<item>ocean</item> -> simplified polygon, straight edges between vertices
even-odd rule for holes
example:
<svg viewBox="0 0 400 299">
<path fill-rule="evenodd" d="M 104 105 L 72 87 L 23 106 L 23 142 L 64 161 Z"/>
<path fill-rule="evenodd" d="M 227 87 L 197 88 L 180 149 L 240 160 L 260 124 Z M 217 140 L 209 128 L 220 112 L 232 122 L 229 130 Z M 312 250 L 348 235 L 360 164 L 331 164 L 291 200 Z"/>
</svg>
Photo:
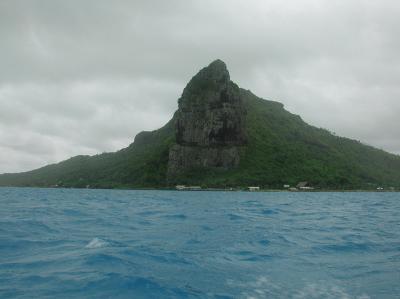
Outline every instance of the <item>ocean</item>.
<svg viewBox="0 0 400 299">
<path fill-rule="evenodd" d="M 240 192 L 202 192 L 59 189 L 0 188 L 0 298 L 249 298 L 400 298 L 400 193 Z"/>
</svg>

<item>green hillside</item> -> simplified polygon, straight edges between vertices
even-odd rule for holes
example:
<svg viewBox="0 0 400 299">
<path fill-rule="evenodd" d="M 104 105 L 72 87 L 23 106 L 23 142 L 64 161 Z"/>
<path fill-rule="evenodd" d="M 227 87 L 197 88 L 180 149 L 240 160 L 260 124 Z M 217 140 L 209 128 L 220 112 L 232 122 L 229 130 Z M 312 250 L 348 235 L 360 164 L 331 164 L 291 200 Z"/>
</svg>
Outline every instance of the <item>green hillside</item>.
<svg viewBox="0 0 400 299">
<path fill-rule="evenodd" d="M 151 132 L 142 132 L 136 136 L 135 141 L 130 146 L 115 153 L 106 153 L 93 156 L 77 156 L 57 164 L 49 165 L 39 169 L 23 173 L 15 174 L 6 174 L 0 175 L 0 186 L 28 186 L 49 187 L 53 186 L 66 187 L 75 187 L 82 188 L 86 187 L 97 188 L 124 188 L 147 187 L 164 187 L 169 146 L 174 137 L 173 122 L 171 121 L 162 128 Z"/>
<path fill-rule="evenodd" d="M 283 184 L 295 185 L 301 181 L 308 181 L 314 186 L 322 188 L 339 189 L 374 189 L 379 186 L 400 188 L 400 157 L 366 145 L 354 140 L 333 135 L 329 131 L 311 126 L 306 123 L 298 116 L 290 113 L 284 109 L 281 103 L 261 99 L 246 90 L 241 89 L 247 112 L 246 128 L 248 136 L 248 145 L 242 148 L 241 161 L 238 168 L 230 171 L 220 171 L 209 169 L 195 169 L 189 173 L 182 175 L 176 183 L 197 184 L 214 187 L 229 186 L 247 186 L 254 185 L 269 188 L 282 188 Z"/>
<path fill-rule="evenodd" d="M 170 148 L 175 144 L 177 113 L 163 128 L 150 132 L 140 132 L 130 146 L 115 153 L 108 153 L 92 156 L 77 156 L 62 162 L 24 173 L 0 175 L 0 186 L 76 187 L 107 188 L 158 188 L 171 187 L 177 184 L 201 185 L 208 187 L 241 187 L 253 185 L 269 188 L 282 188 L 283 184 L 295 185 L 301 181 L 307 181 L 316 187 L 330 189 L 374 189 L 379 186 L 400 188 L 400 157 L 346 138 L 335 136 L 328 131 L 308 125 L 299 116 L 289 113 L 280 103 L 261 99 L 244 89 L 240 89 L 231 81 L 222 83 L 229 87 L 229 92 L 224 91 L 220 101 L 230 101 L 228 97 L 240 99 L 240 109 L 245 109 L 243 124 L 247 142 L 238 145 L 240 160 L 238 165 L 230 169 L 225 169 L 214 167 L 199 167 L 188 169 L 171 178 L 167 177 Z M 186 88 L 186 93 L 189 99 L 196 95 L 199 99 L 216 96 L 215 86 L 195 89 L 196 86 L 210 85 L 209 82 L 198 82 L 200 77 L 219 85 L 208 72 L 213 71 L 212 76 L 219 75 L 224 64 L 218 61 L 201 71 L 199 76 L 193 78 L 191 88 Z M 226 69 L 222 69 L 223 79 L 230 80 Z M 201 107 L 201 101 L 195 105 Z M 196 93 L 188 94 L 193 89 Z M 217 136 L 224 141 L 224 136 Z M 179 101 L 181 106 L 182 97 Z"/>
</svg>

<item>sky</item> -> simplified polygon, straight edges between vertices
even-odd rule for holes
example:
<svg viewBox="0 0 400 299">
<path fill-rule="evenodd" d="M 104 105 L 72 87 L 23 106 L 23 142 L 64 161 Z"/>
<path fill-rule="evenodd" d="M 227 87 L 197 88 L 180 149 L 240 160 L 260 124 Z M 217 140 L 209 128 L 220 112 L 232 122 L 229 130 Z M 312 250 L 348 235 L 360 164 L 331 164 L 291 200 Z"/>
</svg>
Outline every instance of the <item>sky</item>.
<svg viewBox="0 0 400 299">
<path fill-rule="evenodd" d="M 149 0 L 143 1 L 67 0 L 1 0 L 0 6 L 0 173 L 25 171 L 63 160 L 77 154 L 94 154 L 118 150 L 129 145 L 139 131 L 157 129 L 167 122 L 177 108 L 177 101 L 188 81 L 202 68 L 218 58 L 226 63 L 233 81 L 263 98 L 282 102 L 288 111 L 300 115 L 307 123 L 400 155 L 400 2 L 395 0 L 248 0 L 244 1 L 230 0 Z"/>
</svg>

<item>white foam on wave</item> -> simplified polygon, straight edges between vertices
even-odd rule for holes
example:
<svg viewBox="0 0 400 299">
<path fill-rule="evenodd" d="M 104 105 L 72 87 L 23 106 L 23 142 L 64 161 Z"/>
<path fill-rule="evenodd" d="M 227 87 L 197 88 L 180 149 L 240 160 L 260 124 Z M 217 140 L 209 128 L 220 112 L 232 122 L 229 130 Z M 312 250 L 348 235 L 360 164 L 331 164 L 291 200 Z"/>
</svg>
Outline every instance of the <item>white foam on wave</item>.
<svg viewBox="0 0 400 299">
<path fill-rule="evenodd" d="M 87 248 L 91 249 L 95 248 L 99 248 L 104 247 L 108 245 L 108 242 L 99 238 L 95 237 L 84 247 Z"/>
<path fill-rule="evenodd" d="M 239 298 L 248 299 L 257 299 L 281 297 L 285 298 L 304 299 L 317 299 L 321 298 L 332 299 L 371 299 L 368 295 L 364 294 L 356 296 L 355 297 L 351 295 L 344 289 L 326 282 L 305 284 L 301 289 L 288 289 L 281 285 L 275 283 L 265 276 L 261 276 L 252 281 L 246 283 L 229 280 L 227 281 L 227 285 L 243 288 L 245 289 Z"/>
<path fill-rule="evenodd" d="M 354 297 L 348 293 L 343 289 L 335 285 L 327 286 L 313 283 L 307 285 L 301 290 L 295 294 L 294 298 L 302 299 L 309 298 L 319 298 L 338 299 L 336 298 L 345 299 L 353 299 L 351 298 L 360 299 L 370 299 L 369 295 L 364 294 L 359 296 Z"/>
</svg>

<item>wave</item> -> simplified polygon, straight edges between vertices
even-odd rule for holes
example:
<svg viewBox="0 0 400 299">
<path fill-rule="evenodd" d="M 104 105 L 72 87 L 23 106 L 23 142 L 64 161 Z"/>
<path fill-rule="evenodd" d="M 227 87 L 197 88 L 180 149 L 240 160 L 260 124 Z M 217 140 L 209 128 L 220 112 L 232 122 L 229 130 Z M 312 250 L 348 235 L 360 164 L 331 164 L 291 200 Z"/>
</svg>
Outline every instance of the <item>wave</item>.
<svg viewBox="0 0 400 299">
<path fill-rule="evenodd" d="M 84 247 L 89 249 L 100 248 L 105 247 L 109 245 L 110 244 L 106 241 L 102 239 L 95 237 L 97 238 L 94 238 Z"/>
<path fill-rule="evenodd" d="M 182 220 L 186 220 L 187 218 L 187 216 L 183 214 L 175 214 L 171 215 L 167 215 L 163 217 L 165 218 L 170 219 Z"/>
<path fill-rule="evenodd" d="M 0 298 L 191 298 L 337 298 L 342 299 L 397 298 L 400 291 L 397 274 L 400 266 L 400 202 L 396 194 L 341 194 L 337 196 L 326 193 L 271 193 L 219 192 L 187 193 L 160 191 L 136 191 L 15 189 L 12 193 L 0 196 Z M 48 198 L 46 205 L 40 200 L 42 196 Z M 379 201 L 381 205 L 370 206 Z M 228 285 L 228 279 L 234 282 Z M 20 196 L 23 191 L 27 196 Z"/>
<path fill-rule="evenodd" d="M 283 285 L 272 280 L 268 277 L 264 276 L 260 276 L 253 281 L 238 283 L 232 281 L 228 281 L 228 285 L 234 286 L 238 286 L 245 289 L 238 298 L 249 299 L 280 298 L 307 299 L 318 299 L 322 298 L 327 299 L 370 299 L 370 296 L 366 294 L 352 295 L 345 289 L 332 283 L 325 281 L 320 281 L 313 283 L 305 283 L 304 285 L 300 285 L 297 289 L 288 289 Z"/>
</svg>

